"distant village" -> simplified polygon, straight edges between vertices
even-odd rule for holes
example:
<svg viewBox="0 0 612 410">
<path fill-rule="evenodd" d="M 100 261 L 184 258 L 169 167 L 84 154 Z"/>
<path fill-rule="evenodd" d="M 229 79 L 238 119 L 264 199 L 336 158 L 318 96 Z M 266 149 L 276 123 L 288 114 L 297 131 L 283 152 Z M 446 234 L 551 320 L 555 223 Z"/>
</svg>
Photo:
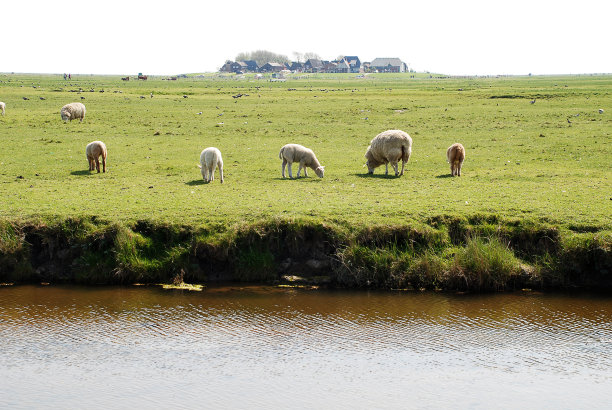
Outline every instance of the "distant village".
<svg viewBox="0 0 612 410">
<path fill-rule="evenodd" d="M 346 56 L 339 60 L 329 61 L 317 59 L 309 59 L 305 62 L 292 62 L 283 64 L 279 63 L 269 62 L 260 67 L 254 60 L 242 61 L 226 61 L 224 65 L 220 68 L 220 72 L 243 74 L 248 72 L 263 73 L 278 73 L 287 70 L 292 72 L 315 73 L 359 73 L 382 72 L 400 73 L 409 71 L 407 65 L 398 58 L 377 58 L 370 62 L 361 62 L 357 56 Z"/>
</svg>

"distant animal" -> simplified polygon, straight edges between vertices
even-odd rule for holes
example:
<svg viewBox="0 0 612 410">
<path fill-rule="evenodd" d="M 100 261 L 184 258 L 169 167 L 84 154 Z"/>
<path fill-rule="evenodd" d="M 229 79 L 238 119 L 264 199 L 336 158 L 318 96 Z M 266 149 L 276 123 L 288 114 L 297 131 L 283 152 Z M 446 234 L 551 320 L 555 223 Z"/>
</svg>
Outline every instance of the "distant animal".
<svg viewBox="0 0 612 410">
<path fill-rule="evenodd" d="M 130 79 L 129 75 L 128 77 L 122 77 L 121 79 L 124 81 L 129 81 Z"/>
<path fill-rule="evenodd" d="M 214 180 L 214 173 L 217 166 L 219 169 L 220 182 L 223 183 L 224 179 L 223 174 L 223 163 L 222 156 L 220 150 L 214 147 L 210 147 L 205 149 L 201 153 L 200 159 L 200 163 L 198 166 L 201 170 L 202 176 L 205 182 L 210 182 Z"/>
<path fill-rule="evenodd" d="M 153 98 L 153 92 L 150 93 L 150 98 Z"/>
<path fill-rule="evenodd" d="M 535 104 L 536 100 L 535 97 L 534 99 L 530 101 L 530 104 Z"/>
<path fill-rule="evenodd" d="M 292 162 L 298 162 L 299 166 L 297 176 L 298 178 L 303 167 L 305 177 L 308 177 L 306 168 L 308 167 L 314 170 L 318 177 L 323 178 L 324 176 L 324 167 L 320 163 L 312 150 L 301 145 L 297 144 L 287 144 L 282 147 L 279 153 L 279 157 L 282 161 L 282 177 L 285 178 L 285 168 L 287 164 L 288 166 L 289 177 L 292 179 Z"/>
<path fill-rule="evenodd" d="M 138 78 L 140 80 L 147 80 L 148 77 L 145 75 L 139 75 Z"/>
<path fill-rule="evenodd" d="M 412 139 L 406 132 L 399 130 L 387 130 L 374 137 L 371 142 L 365 153 L 366 163 L 365 165 L 368 169 L 369 174 L 373 174 L 375 168 L 384 164 L 386 168 L 385 175 L 388 175 L 388 164 L 391 163 L 396 176 L 404 174 L 404 168 L 410 157 L 412 149 Z M 398 161 L 402 161 L 401 172 L 398 172 Z"/>
<path fill-rule="evenodd" d="M 2 115 L 4 116 L 5 114 L 6 104 L 4 102 L 0 102 L 0 110 Z"/>
<path fill-rule="evenodd" d="M 26 101 L 30 99 L 27 97 L 22 97 L 24 101 L 25 99 Z"/>
<path fill-rule="evenodd" d="M 598 110 L 599 114 L 603 114 L 604 112 L 604 110 L 602 109 L 600 109 Z"/>
<path fill-rule="evenodd" d="M 81 123 L 85 117 L 86 111 L 85 105 L 79 102 L 75 102 L 67 104 L 62 107 L 60 112 L 62 120 L 66 122 L 71 121 L 74 119 L 79 119 Z"/>
<path fill-rule="evenodd" d="M 89 165 L 89 171 L 96 169 L 99 174 L 100 172 L 100 167 L 99 158 L 101 155 L 102 159 L 103 172 L 105 172 L 106 167 L 107 149 L 105 144 L 101 141 L 93 141 L 86 146 L 86 155 Z"/>
<path fill-rule="evenodd" d="M 461 176 L 461 170 L 465 157 L 465 149 L 461 143 L 455 143 L 447 149 L 447 160 L 450 165 L 451 173 L 452 176 Z"/>
</svg>

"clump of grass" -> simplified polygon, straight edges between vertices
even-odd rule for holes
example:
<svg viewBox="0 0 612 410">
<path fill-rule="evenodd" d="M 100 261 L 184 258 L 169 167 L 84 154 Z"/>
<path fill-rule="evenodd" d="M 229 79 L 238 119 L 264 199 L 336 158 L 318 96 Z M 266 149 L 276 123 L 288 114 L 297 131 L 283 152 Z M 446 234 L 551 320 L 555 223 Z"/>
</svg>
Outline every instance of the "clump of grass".
<svg viewBox="0 0 612 410">
<path fill-rule="evenodd" d="M 483 291 L 502 290 L 507 289 L 521 273 L 520 262 L 506 244 L 501 242 L 496 236 L 486 239 L 477 237 L 468 239 L 465 247 L 460 247 L 455 254 L 445 278 L 446 287 L 450 289 Z"/>
</svg>

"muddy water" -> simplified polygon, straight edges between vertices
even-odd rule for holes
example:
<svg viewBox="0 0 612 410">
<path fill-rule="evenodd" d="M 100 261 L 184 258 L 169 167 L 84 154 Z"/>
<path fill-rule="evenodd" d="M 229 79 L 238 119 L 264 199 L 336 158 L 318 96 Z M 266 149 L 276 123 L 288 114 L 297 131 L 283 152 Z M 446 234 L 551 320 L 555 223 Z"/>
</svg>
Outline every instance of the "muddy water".
<svg viewBox="0 0 612 410">
<path fill-rule="evenodd" d="M 303 291 L 259 287 L 219 287 L 200 292 L 166 291 L 156 288 L 25 287 L 0 287 L 0 408 L 211 408 L 269 409 L 274 408 L 534 408 L 609 408 L 612 398 L 612 297 L 525 293 L 477 296 L 418 293 Z"/>
</svg>

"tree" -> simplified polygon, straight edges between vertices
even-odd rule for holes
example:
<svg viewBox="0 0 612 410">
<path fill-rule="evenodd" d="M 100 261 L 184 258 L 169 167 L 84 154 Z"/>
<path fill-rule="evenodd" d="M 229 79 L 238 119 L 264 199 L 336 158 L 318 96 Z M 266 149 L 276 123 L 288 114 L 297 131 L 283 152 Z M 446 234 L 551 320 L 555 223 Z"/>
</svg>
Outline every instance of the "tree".
<svg viewBox="0 0 612 410">
<path fill-rule="evenodd" d="M 287 63 L 290 61 L 288 57 L 284 55 L 274 53 L 269 51 L 263 50 L 259 50 L 251 52 L 245 52 L 241 53 L 236 56 L 236 61 L 255 60 L 259 66 L 262 66 L 269 62 L 273 62 L 282 64 Z"/>
</svg>

